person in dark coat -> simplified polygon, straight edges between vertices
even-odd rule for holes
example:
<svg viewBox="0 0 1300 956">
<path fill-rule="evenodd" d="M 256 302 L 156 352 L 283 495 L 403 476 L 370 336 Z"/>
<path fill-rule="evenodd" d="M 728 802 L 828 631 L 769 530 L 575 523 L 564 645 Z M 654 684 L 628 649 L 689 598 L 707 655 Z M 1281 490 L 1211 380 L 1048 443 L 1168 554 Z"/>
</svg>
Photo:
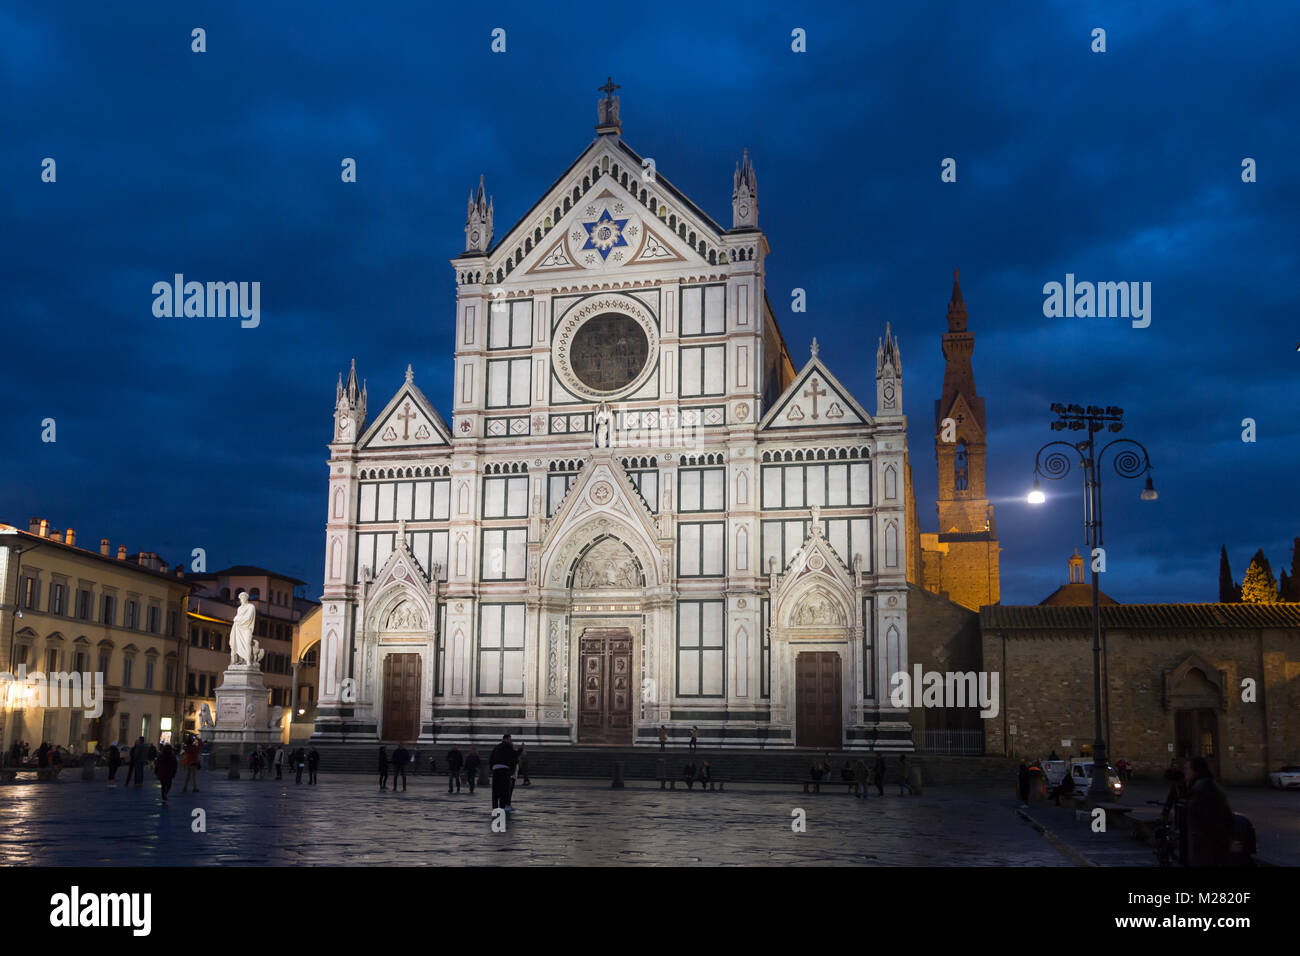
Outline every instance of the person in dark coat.
<svg viewBox="0 0 1300 956">
<path fill-rule="evenodd" d="M 307 753 L 307 759 L 308 781 L 309 785 L 314 785 L 318 783 L 317 775 L 320 761 L 320 754 L 314 747 Z"/>
<path fill-rule="evenodd" d="M 115 743 L 109 746 L 108 755 L 108 787 L 116 787 L 115 776 L 122 762 L 121 754 Z"/>
<path fill-rule="evenodd" d="M 295 773 L 295 783 L 299 785 L 302 783 L 302 777 L 306 761 L 306 756 L 303 748 L 299 747 L 293 754 L 292 758 L 293 766 Z"/>
<path fill-rule="evenodd" d="M 906 754 L 900 754 L 900 769 L 899 790 L 900 796 L 903 796 L 905 788 L 909 795 L 913 793 L 913 789 L 908 777 L 908 769 L 906 761 L 907 759 Z"/>
<path fill-rule="evenodd" d="M 1188 761 L 1187 817 L 1188 839 L 1188 865 L 1193 867 L 1228 866 L 1233 821 L 1233 816 L 1226 794 L 1215 779 L 1205 758 L 1197 756 Z"/>
<path fill-rule="evenodd" d="M 683 767 L 683 777 L 688 789 L 693 789 L 693 785 L 696 777 L 696 765 L 692 762 L 688 762 Z"/>
<path fill-rule="evenodd" d="M 528 773 L 528 758 L 525 745 L 521 745 L 518 754 L 518 777 L 522 778 L 523 784 L 526 786 L 532 785 Z"/>
<path fill-rule="evenodd" d="M 1055 806 L 1060 806 L 1060 796 L 1070 796 L 1075 789 L 1073 778 L 1067 766 L 1067 771 L 1063 776 L 1059 784 L 1051 790 L 1048 796 L 1052 798 Z"/>
<path fill-rule="evenodd" d="M 447 755 L 448 769 L 448 792 L 451 793 L 460 791 L 460 775 L 464 762 L 463 756 L 457 747 L 453 744 Z"/>
<path fill-rule="evenodd" d="M 167 743 L 154 761 L 154 772 L 160 783 L 162 803 L 167 804 L 167 797 L 177 771 L 178 763 L 171 745 Z"/>
<path fill-rule="evenodd" d="M 886 765 L 885 760 L 882 754 L 877 753 L 874 760 L 872 773 L 873 777 L 873 783 L 878 791 L 878 795 L 883 797 L 884 791 L 884 782 L 886 771 Z"/>
<path fill-rule="evenodd" d="M 48 743 L 42 742 L 37 750 L 37 767 L 41 769 L 49 768 L 50 763 L 50 757 L 49 759 L 50 749 Z"/>
<path fill-rule="evenodd" d="M 1022 805 L 1028 805 L 1029 779 L 1029 770 L 1027 764 L 1022 760 L 1018 768 L 1017 775 L 1017 795 L 1018 799 Z"/>
<path fill-rule="evenodd" d="M 517 764 L 517 756 L 509 734 L 505 734 L 500 742 L 492 751 L 489 758 L 489 766 L 492 776 L 492 809 L 502 808 L 510 812 L 513 808 L 510 804 L 510 780 Z"/>
<path fill-rule="evenodd" d="M 128 778 L 134 780 L 134 786 L 139 787 L 143 786 L 143 776 L 148 749 L 142 736 L 137 739 L 136 744 L 131 748 Z"/>
<path fill-rule="evenodd" d="M 868 798 L 869 780 L 869 772 L 865 760 L 859 757 L 854 763 L 853 768 L 853 777 L 855 784 L 854 792 L 856 797 L 863 799 Z"/>
<path fill-rule="evenodd" d="M 476 748 L 471 748 L 470 752 L 464 759 L 464 770 L 469 792 L 471 795 L 475 792 L 475 788 L 480 770 L 481 760 Z"/>
<path fill-rule="evenodd" d="M 407 789 L 406 767 L 412 757 L 400 741 L 392 756 L 393 776 L 393 791 L 397 792 L 399 776 L 401 780 L 403 792 Z"/>
<path fill-rule="evenodd" d="M 378 759 L 379 789 L 386 790 L 387 786 L 389 763 L 389 758 L 385 747 L 381 745 L 379 748 Z"/>
</svg>

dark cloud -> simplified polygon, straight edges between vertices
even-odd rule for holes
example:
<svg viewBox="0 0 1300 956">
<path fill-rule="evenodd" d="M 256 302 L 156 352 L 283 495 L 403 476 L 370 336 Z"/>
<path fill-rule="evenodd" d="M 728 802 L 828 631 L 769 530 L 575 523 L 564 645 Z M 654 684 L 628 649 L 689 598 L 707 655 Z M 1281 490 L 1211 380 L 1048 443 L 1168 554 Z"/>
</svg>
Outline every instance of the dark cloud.
<svg viewBox="0 0 1300 956">
<path fill-rule="evenodd" d="M 1300 14 L 1292 4 L 1183 5 L 907 4 L 892 8 L 670 5 L 559 9 L 513 3 L 487 12 L 322 3 L 283 9 L 243 3 L 195 11 L 162 4 L 0 11 L 0 87 L 4 92 L 2 255 L 4 388 L 0 517 L 22 524 L 30 514 L 178 560 L 205 546 L 211 564 L 254 562 L 320 581 L 326 457 L 335 377 L 356 356 L 377 411 L 397 387 L 408 361 L 435 405 L 449 405 L 454 288 L 449 259 L 461 250 L 465 195 L 484 172 L 502 229 L 524 213 L 591 138 L 597 87 L 609 73 L 622 85 L 624 138 L 715 218 L 727 222 L 732 166 L 747 145 L 759 170 L 761 223 L 771 241 L 768 292 L 798 359 L 816 334 L 836 374 L 870 406 L 874 343 L 888 320 L 901 335 L 913 461 L 923 528 L 934 531 L 933 401 L 943 377 L 939 343 L 953 266 L 960 266 L 991 430 L 989 486 L 998 511 L 1006 601 L 1037 601 L 1065 578 L 1065 559 L 1082 541 L 1080 487 L 1072 478 L 1039 510 L 1022 504 L 1053 401 L 1120 405 L 1153 459 L 1160 501 L 1138 502 L 1140 483 L 1106 480 L 1107 591 L 1120 600 L 1200 600 L 1216 596 L 1218 545 L 1227 543 L 1239 577 L 1257 546 L 1283 568 L 1300 521 L 1293 494 L 1295 457 L 1297 210 L 1294 41 Z M 177 272 L 199 279 L 262 281 L 262 328 L 242 331 L 235 320 L 154 319 L 150 286 Z M 1044 319 L 1041 286 L 1070 272 L 1082 279 L 1152 281 L 1153 323 L 1140 331 L 1117 319 Z M 359 183 L 338 182 L 342 157 L 358 159 Z M 58 160 L 58 184 L 39 183 L 39 161 Z M 208 53 L 189 53 L 189 31 L 206 27 Z M 1108 53 L 1088 52 L 1094 26 L 1108 29 Z M 789 313 L 792 288 L 808 290 L 808 314 Z M 1239 182 L 1244 156 L 1259 161 L 1259 183 Z M 957 159 L 958 183 L 939 183 L 939 161 Z M 489 53 L 490 30 L 506 28 L 508 53 Z M 807 30 L 808 54 L 790 53 L 792 28 Z M 58 443 L 40 442 L 42 418 L 58 420 Z M 1244 417 L 1258 422 L 1258 443 L 1239 441 Z"/>
</svg>

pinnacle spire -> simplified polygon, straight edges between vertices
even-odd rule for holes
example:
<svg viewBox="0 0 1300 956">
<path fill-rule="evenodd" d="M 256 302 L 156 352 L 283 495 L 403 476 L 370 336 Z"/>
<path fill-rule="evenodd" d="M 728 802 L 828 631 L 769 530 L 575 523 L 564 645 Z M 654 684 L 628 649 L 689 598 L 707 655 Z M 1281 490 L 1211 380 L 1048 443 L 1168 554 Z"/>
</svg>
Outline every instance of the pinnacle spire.
<svg viewBox="0 0 1300 956">
<path fill-rule="evenodd" d="M 954 279 L 952 295 L 948 307 L 947 315 L 950 332 L 965 332 L 967 313 L 959 281 L 959 270 L 954 268 Z"/>
</svg>

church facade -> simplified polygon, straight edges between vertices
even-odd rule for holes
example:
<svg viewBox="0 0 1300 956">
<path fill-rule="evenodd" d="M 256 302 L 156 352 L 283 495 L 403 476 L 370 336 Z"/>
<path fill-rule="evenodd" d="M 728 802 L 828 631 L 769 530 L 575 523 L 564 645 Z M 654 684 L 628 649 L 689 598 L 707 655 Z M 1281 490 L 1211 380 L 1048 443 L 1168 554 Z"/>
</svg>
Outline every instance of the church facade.
<svg viewBox="0 0 1300 956">
<path fill-rule="evenodd" d="M 729 746 L 912 749 L 909 712 L 889 702 L 889 674 L 908 670 L 908 490 L 900 355 L 888 328 L 878 344 L 874 408 L 870 411 L 840 383 L 816 348 L 796 369 L 764 290 L 767 239 L 758 226 L 757 178 L 747 154 L 734 170 L 730 229 L 718 224 L 622 140 L 617 98 L 607 84 L 594 140 L 516 224 L 498 236 L 482 181 L 468 203 L 464 252 L 450 261 L 456 275 L 454 388 L 446 420 L 415 384 L 413 372 L 373 418 L 354 366 L 337 388 L 330 456 L 316 740 L 490 741 L 507 732 L 534 744 L 655 745 L 662 725 L 677 739 L 697 725 L 701 741 Z"/>
</svg>

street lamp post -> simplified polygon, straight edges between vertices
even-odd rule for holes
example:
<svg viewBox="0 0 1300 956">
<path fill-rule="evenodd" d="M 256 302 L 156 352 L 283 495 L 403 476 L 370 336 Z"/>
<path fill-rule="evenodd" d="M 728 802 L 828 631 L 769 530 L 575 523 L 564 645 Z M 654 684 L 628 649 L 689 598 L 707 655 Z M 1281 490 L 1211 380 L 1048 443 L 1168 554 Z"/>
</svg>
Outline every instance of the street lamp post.
<svg viewBox="0 0 1300 956">
<path fill-rule="evenodd" d="M 1084 525 L 1091 561 L 1095 734 L 1093 752 L 1094 760 L 1089 795 L 1096 802 L 1109 797 L 1106 746 L 1103 737 L 1098 555 L 1103 544 L 1101 510 L 1101 474 L 1099 468 L 1109 448 L 1120 446 L 1110 461 L 1118 476 L 1128 478 L 1147 476 L 1140 498 L 1145 501 L 1156 500 L 1157 496 L 1150 474 L 1151 466 L 1146 448 L 1132 439 L 1114 439 L 1097 451 L 1093 435 L 1101 431 L 1120 432 L 1123 427 L 1123 409 L 1116 407 L 1066 405 L 1055 403 L 1050 408 L 1059 418 L 1050 424 L 1053 431 L 1086 429 L 1087 437 L 1077 443 L 1058 440 L 1045 444 L 1036 455 L 1033 487 L 1028 497 L 1029 504 L 1041 504 L 1046 500 L 1038 479 L 1060 480 L 1070 473 L 1074 457 L 1060 448 L 1073 451 L 1084 474 Z"/>
</svg>

